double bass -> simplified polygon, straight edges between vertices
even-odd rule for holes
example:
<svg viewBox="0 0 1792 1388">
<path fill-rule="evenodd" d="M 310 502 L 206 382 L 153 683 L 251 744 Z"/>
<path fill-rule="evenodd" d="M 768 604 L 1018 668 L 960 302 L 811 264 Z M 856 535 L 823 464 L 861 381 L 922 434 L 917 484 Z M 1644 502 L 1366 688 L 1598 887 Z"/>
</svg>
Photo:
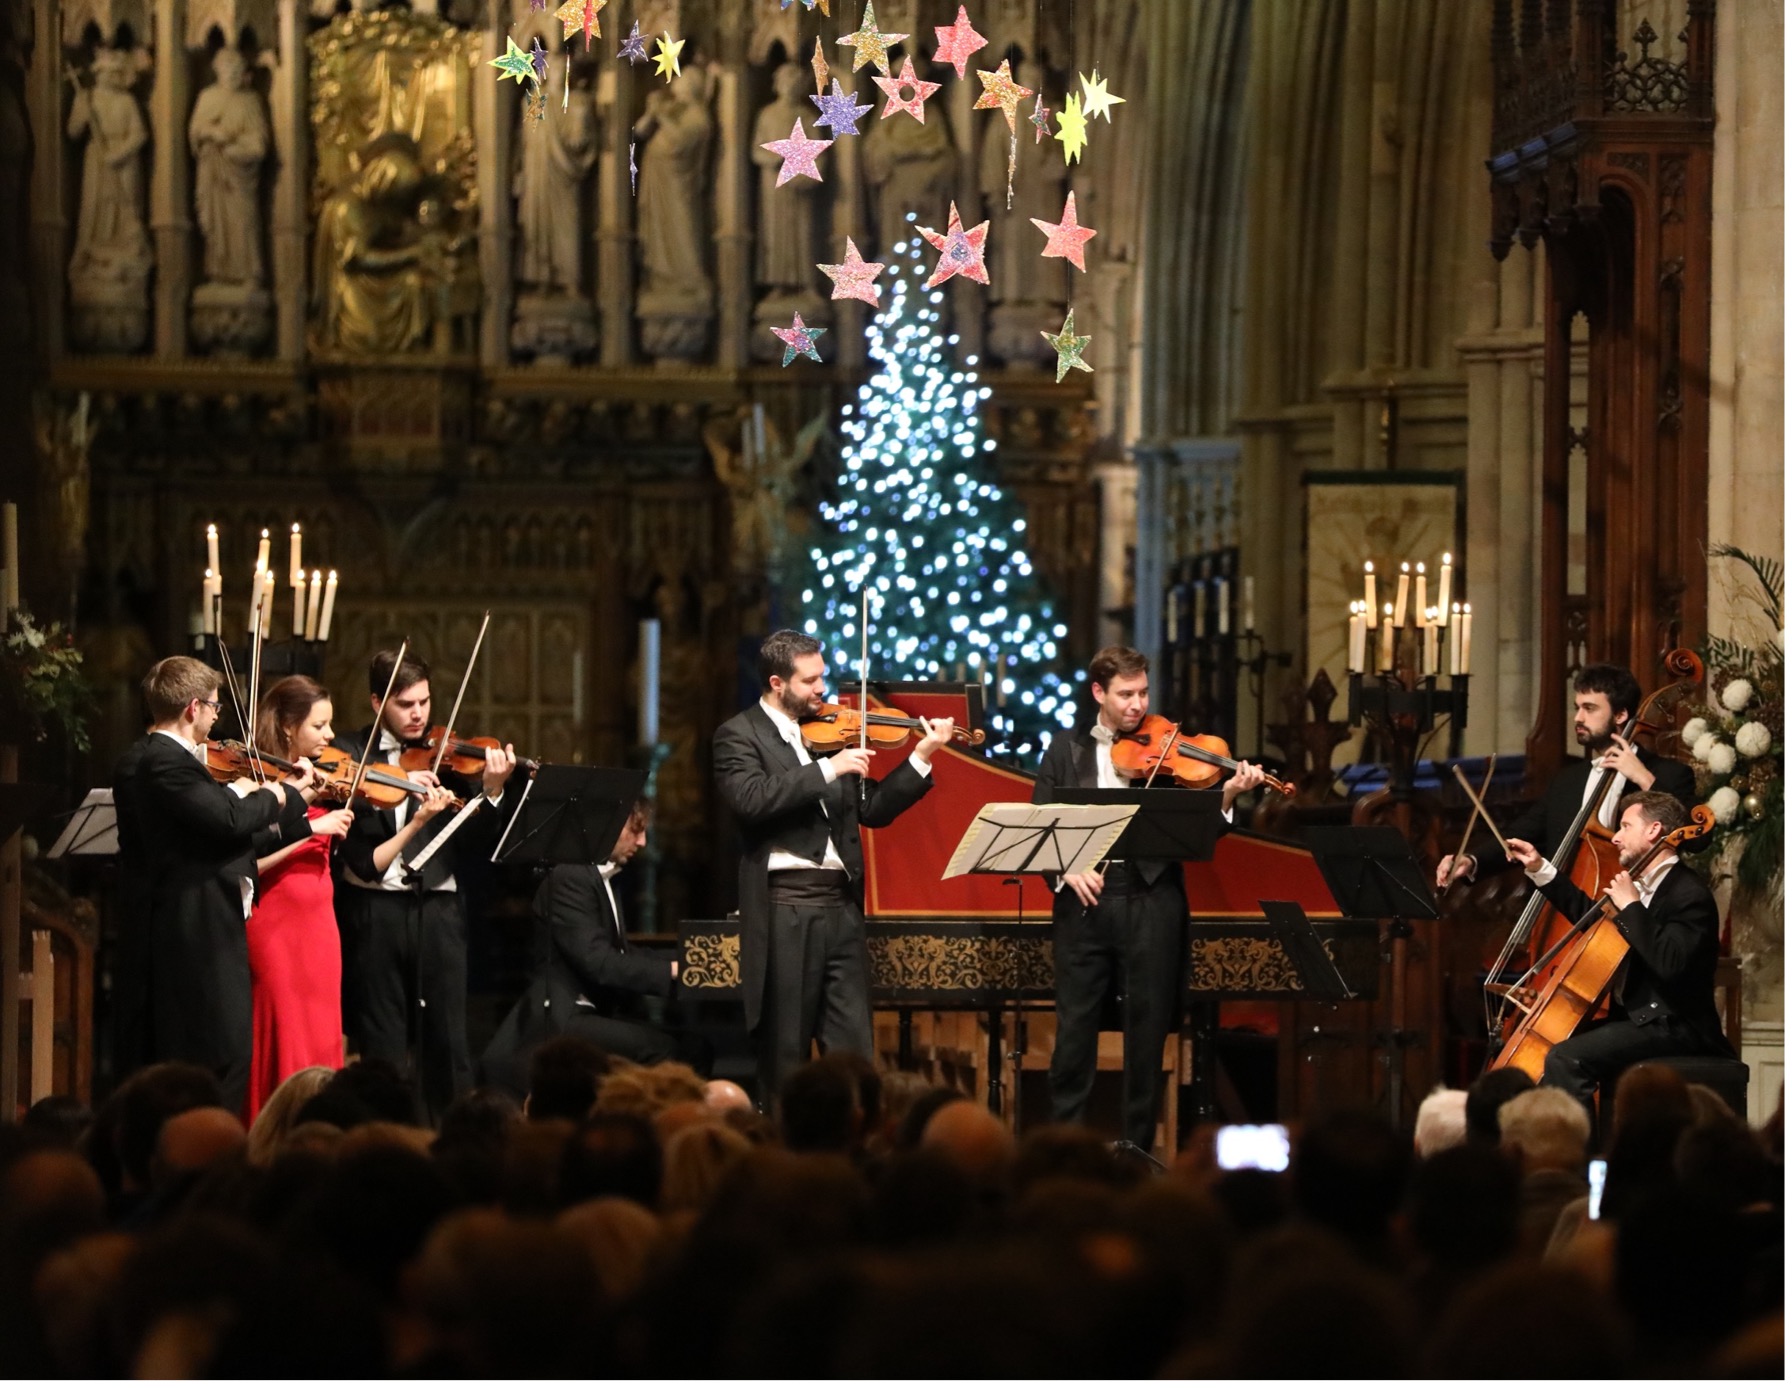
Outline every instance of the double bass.
<svg viewBox="0 0 1792 1388">
<path fill-rule="evenodd" d="M 1489 1049 L 1504 1054 L 1503 1045 L 1519 1008 L 1518 987 L 1500 981 L 1517 960 L 1523 960 L 1523 975 L 1539 993 L 1548 986 L 1553 973 L 1544 973 L 1577 926 L 1553 908 L 1541 892 L 1533 892 L 1483 981 Z M 1550 860 L 1559 875 L 1573 882 L 1590 900 L 1600 900 L 1621 865 L 1612 838 L 1614 832 L 1600 821 L 1597 814 L 1621 774 L 1613 767 L 1604 769 Z M 1704 664 L 1695 652 L 1680 647 L 1666 654 L 1664 666 L 1677 680 L 1649 694 L 1619 732 L 1627 743 L 1659 726 L 1659 707 L 1705 679 Z"/>
</svg>

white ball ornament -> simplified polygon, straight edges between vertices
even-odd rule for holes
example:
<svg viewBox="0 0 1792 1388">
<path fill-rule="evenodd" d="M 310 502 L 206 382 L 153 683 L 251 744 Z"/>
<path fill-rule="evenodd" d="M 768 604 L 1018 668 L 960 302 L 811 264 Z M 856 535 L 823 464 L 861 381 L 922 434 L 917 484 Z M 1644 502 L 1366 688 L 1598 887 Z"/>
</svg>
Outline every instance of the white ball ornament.
<svg viewBox="0 0 1792 1388">
<path fill-rule="evenodd" d="M 1693 717 L 1683 726 L 1680 732 L 1680 736 L 1683 744 L 1689 747 L 1710 730 L 1710 725 L 1704 717 Z"/>
<path fill-rule="evenodd" d="M 1753 698 L 1754 690 L 1750 682 L 1740 678 L 1731 681 L 1725 686 L 1719 700 L 1725 708 L 1733 712 L 1741 712 Z"/>
<path fill-rule="evenodd" d="M 1736 763 L 1736 749 L 1728 744 L 1719 742 L 1712 746 L 1706 759 L 1707 764 L 1712 772 L 1720 776 L 1728 775 L 1733 771 Z"/>
<path fill-rule="evenodd" d="M 1727 824 L 1733 821 L 1740 805 L 1741 796 L 1733 788 L 1726 786 L 1714 790 L 1707 803 L 1718 824 Z"/>
<path fill-rule="evenodd" d="M 1696 762 L 1707 762 L 1711 751 L 1717 742 L 1717 733 L 1706 731 L 1698 736 L 1693 743 L 1691 749 L 1691 755 Z"/>
</svg>

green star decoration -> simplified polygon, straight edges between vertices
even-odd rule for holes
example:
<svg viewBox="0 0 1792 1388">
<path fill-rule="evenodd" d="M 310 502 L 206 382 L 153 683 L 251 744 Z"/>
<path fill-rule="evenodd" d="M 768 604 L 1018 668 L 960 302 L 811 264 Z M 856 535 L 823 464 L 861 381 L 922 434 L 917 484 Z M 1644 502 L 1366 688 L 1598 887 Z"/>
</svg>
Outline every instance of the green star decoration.
<svg viewBox="0 0 1792 1388">
<path fill-rule="evenodd" d="M 1057 355 L 1056 380 L 1061 383 L 1067 370 L 1073 367 L 1086 372 L 1093 372 L 1093 368 L 1082 359 L 1082 353 L 1092 340 L 1092 336 L 1074 334 L 1074 309 L 1067 313 L 1061 332 L 1056 336 L 1042 331 L 1041 335 L 1053 348 Z"/>
<path fill-rule="evenodd" d="M 489 60 L 489 64 L 501 71 L 500 82 L 508 77 L 515 80 L 519 85 L 535 76 L 534 65 L 528 53 L 517 46 L 513 38 L 506 35 L 506 52 L 498 58 Z"/>
<path fill-rule="evenodd" d="M 839 45 L 851 47 L 854 51 L 852 71 L 856 73 L 868 63 L 874 64 L 881 74 L 889 76 L 889 48 L 909 37 L 904 33 L 878 33 L 873 3 L 867 0 L 860 29 L 853 33 L 839 37 L 836 41 Z"/>
</svg>

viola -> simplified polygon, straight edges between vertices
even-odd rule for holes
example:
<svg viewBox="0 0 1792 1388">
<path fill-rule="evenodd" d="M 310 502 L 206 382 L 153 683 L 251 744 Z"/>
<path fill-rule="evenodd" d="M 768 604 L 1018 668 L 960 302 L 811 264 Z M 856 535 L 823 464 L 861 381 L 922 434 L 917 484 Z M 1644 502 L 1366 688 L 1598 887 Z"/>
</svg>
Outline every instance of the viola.
<svg viewBox="0 0 1792 1388">
<path fill-rule="evenodd" d="M 898 710 L 887 708 L 873 709 L 867 717 L 858 708 L 824 703 L 820 708 L 800 719 L 799 724 L 805 744 L 813 753 L 830 754 L 859 744 L 862 729 L 866 745 L 877 750 L 891 750 L 902 747 L 914 734 L 927 732 L 923 720 L 905 715 Z M 983 730 L 966 728 L 953 724 L 952 741 L 978 747 L 986 740 Z"/>
<path fill-rule="evenodd" d="M 495 737 L 463 737 L 438 724 L 429 729 L 422 742 L 405 747 L 399 755 L 399 766 L 408 771 L 436 771 L 438 751 L 441 756 L 441 766 L 467 778 L 483 773 L 486 765 L 485 751 L 500 749 L 504 744 Z M 539 764 L 536 760 L 518 756 L 515 761 L 519 769 L 532 776 Z"/>
<path fill-rule="evenodd" d="M 1110 752 L 1115 769 L 1121 776 L 1134 780 L 1153 780 L 1162 773 L 1184 788 L 1209 789 L 1237 770 L 1240 763 L 1231 757 L 1226 740 L 1211 734 L 1186 735 L 1174 721 L 1163 715 L 1148 714 L 1135 731 L 1116 735 Z M 1264 772 L 1264 783 L 1270 788 L 1292 798 L 1296 787 Z"/>
</svg>

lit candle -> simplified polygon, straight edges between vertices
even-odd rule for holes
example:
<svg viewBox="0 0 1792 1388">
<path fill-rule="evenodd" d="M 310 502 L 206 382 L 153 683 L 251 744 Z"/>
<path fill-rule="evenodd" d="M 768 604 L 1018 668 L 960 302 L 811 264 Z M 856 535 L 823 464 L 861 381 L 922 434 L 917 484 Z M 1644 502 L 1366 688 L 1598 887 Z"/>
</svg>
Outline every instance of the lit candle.
<svg viewBox="0 0 1792 1388">
<path fill-rule="evenodd" d="M 1248 575 L 1243 578 L 1242 603 L 1242 616 L 1243 628 L 1246 633 L 1255 632 L 1254 595 L 1254 578 Z"/>
<path fill-rule="evenodd" d="M 1451 593 L 1452 557 L 1450 552 L 1444 552 L 1439 577 L 1439 588 L 1437 598 L 1437 605 L 1440 616 L 1446 616 L 1451 613 Z"/>
<path fill-rule="evenodd" d="M 1393 609 L 1393 619 L 1396 626 L 1402 628 L 1406 627 L 1407 607 L 1411 577 L 1410 563 L 1403 561 L 1401 565 L 1401 571 L 1397 582 L 1396 597 Z"/>
<path fill-rule="evenodd" d="M 215 635 L 215 615 L 212 600 L 212 586 L 214 578 L 214 570 L 206 568 L 202 584 L 201 615 L 201 633 L 207 635 Z"/>
<path fill-rule="evenodd" d="M 1178 636 L 1178 604 L 1177 589 L 1172 587 L 1165 591 L 1165 638 L 1171 644 L 1175 644 Z"/>
<path fill-rule="evenodd" d="M 322 570 L 313 570 L 310 580 L 303 635 L 307 641 L 316 641 L 321 608 L 322 590 Z"/>
<path fill-rule="evenodd" d="M 318 626 L 317 640 L 323 642 L 328 640 L 331 627 L 338 586 L 338 571 L 330 570 L 325 585 L 323 607 Z"/>
<path fill-rule="evenodd" d="M 1434 677 L 1438 672 L 1437 664 L 1438 646 L 1438 632 L 1435 622 L 1436 612 L 1434 608 L 1426 610 L 1424 624 L 1422 630 L 1422 674 Z"/>
<path fill-rule="evenodd" d="M 221 566 L 219 560 L 218 530 L 216 524 L 207 524 L 207 560 L 208 568 L 214 573 L 221 573 Z"/>
<path fill-rule="evenodd" d="M 1364 600 L 1367 628 L 1375 628 L 1379 607 L 1377 603 L 1376 581 L 1373 561 L 1364 561 Z"/>
<path fill-rule="evenodd" d="M 1204 638 L 1207 634 L 1208 615 L 1207 584 L 1196 579 L 1190 586 L 1190 594 L 1192 606 L 1193 626 L 1193 635 L 1197 638 Z"/>
<path fill-rule="evenodd" d="M 261 529 L 256 566 L 256 574 L 260 574 L 268 569 L 270 550 L 270 534 L 267 528 Z"/>
<path fill-rule="evenodd" d="M 1380 639 L 1380 654 L 1378 670 L 1384 672 L 1392 670 L 1394 665 L 1394 641 L 1395 629 L 1393 619 L 1393 609 L 1391 604 L 1384 604 L 1383 618 Z"/>
<path fill-rule="evenodd" d="M 252 637 L 259 628 L 261 607 L 264 593 L 263 577 L 265 568 L 258 568 L 252 577 L 246 631 Z"/>
<path fill-rule="evenodd" d="M 583 662 L 582 649 L 577 649 L 573 652 L 571 661 L 572 707 L 572 722 L 575 730 L 582 728 L 584 685 Z"/>
<path fill-rule="evenodd" d="M 1415 619 L 1425 625 L 1430 625 L 1431 615 L 1427 600 L 1427 582 L 1425 564 L 1419 561 L 1416 566 L 1415 601 L 1414 605 Z"/>
<path fill-rule="evenodd" d="M 1366 638 L 1366 626 L 1361 603 L 1354 601 L 1350 605 L 1350 613 L 1348 621 L 1348 657 L 1349 671 L 1354 674 L 1362 674 L 1364 665 Z"/>
<path fill-rule="evenodd" d="M 263 594 L 260 613 L 260 630 L 264 640 L 271 636 L 271 623 L 275 592 L 274 575 L 272 569 L 265 569 L 262 574 L 263 584 Z"/>
<path fill-rule="evenodd" d="M 1462 674 L 1462 657 L 1461 634 L 1462 610 L 1461 603 L 1452 606 L 1449 624 L 1449 649 L 1451 674 Z"/>
<path fill-rule="evenodd" d="M 1461 661 L 1461 674 L 1467 676 L 1471 674 L 1472 604 L 1465 602 L 1462 606 Z"/>
<path fill-rule="evenodd" d="M 639 630 L 640 670 L 638 736 L 640 746 L 651 747 L 658 743 L 660 658 L 660 621 L 650 618 L 641 620 Z"/>
<path fill-rule="evenodd" d="M 1218 619 L 1218 634 L 1224 636 L 1229 634 L 1230 624 L 1229 608 L 1230 604 L 1230 587 L 1228 578 L 1222 577 L 1218 581 L 1217 599 Z"/>
</svg>

